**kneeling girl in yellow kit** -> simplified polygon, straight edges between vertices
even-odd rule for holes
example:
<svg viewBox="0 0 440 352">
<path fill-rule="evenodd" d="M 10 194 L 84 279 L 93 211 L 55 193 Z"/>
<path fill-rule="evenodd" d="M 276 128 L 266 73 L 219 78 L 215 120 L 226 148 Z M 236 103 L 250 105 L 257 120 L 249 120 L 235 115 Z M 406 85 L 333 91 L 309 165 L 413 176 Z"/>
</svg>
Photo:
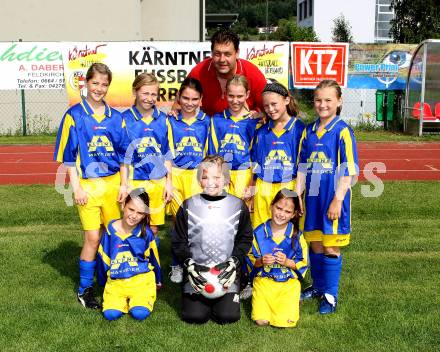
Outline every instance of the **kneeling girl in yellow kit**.
<svg viewBox="0 0 440 352">
<path fill-rule="evenodd" d="M 127 197 L 123 206 L 123 218 L 112 220 L 107 226 L 102 238 L 98 253 L 98 279 L 100 284 L 105 284 L 103 300 L 103 315 L 108 320 L 116 320 L 124 314 L 129 312 L 131 316 L 137 320 L 144 320 L 151 314 L 156 298 L 156 281 L 160 283 L 160 266 L 157 248 L 153 233 L 149 226 L 150 219 L 149 214 L 149 197 L 143 188 L 132 190 Z"/>
<path fill-rule="evenodd" d="M 277 327 L 295 327 L 299 319 L 299 307 L 301 287 L 300 283 L 307 269 L 307 246 L 299 227 L 299 199 L 295 192 L 284 188 L 277 193 L 271 203 L 270 207 L 272 218 L 259 225 L 254 231 L 253 244 L 249 256 L 254 268 L 253 274 L 254 278 L 252 298 L 252 319 L 260 326 L 271 325 Z"/>
</svg>

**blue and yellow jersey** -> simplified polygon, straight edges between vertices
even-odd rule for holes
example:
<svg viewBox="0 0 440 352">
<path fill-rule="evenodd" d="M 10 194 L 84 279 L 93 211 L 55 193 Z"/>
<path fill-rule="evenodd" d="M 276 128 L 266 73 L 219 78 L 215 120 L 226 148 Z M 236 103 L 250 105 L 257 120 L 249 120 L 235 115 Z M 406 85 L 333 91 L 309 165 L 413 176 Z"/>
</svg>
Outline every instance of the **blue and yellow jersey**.
<svg viewBox="0 0 440 352">
<path fill-rule="evenodd" d="M 251 119 L 245 116 L 240 118 L 233 117 L 228 108 L 222 113 L 216 113 L 211 119 L 211 127 L 209 143 L 208 154 L 219 154 L 230 164 L 231 170 L 246 169 L 251 168 L 250 151 L 259 120 L 257 119 Z"/>
<path fill-rule="evenodd" d="M 326 214 L 331 202 L 334 197 L 338 179 L 343 176 L 353 176 L 358 174 L 358 158 L 355 138 L 352 130 L 341 118 L 335 117 L 322 132 L 318 134 L 319 120 L 309 126 L 304 130 L 301 142 L 298 161 L 298 171 L 306 174 L 305 197 L 306 215 L 304 231 L 306 232 L 318 230 L 325 234 L 350 234 L 351 189 L 348 190 L 342 205 L 342 211 L 340 219 L 335 221 L 329 220 Z"/>
<path fill-rule="evenodd" d="M 303 122 L 297 118 L 292 117 L 281 131 L 273 129 L 273 120 L 270 121 L 258 129 L 251 151 L 251 157 L 253 164 L 254 172 L 255 176 L 268 183 L 277 183 L 288 182 L 296 178 L 296 165 L 300 139 L 305 126 Z"/>
<path fill-rule="evenodd" d="M 138 225 L 130 234 L 121 234 L 117 232 L 113 226 L 114 220 L 107 225 L 99 245 L 97 262 L 99 274 L 100 284 L 103 284 L 106 278 L 117 279 L 126 279 L 142 273 L 153 271 L 155 272 L 156 282 L 161 282 L 159 257 L 155 239 L 152 230 L 147 227 L 145 236 L 141 236 L 141 225 Z"/>
<path fill-rule="evenodd" d="M 84 100 L 68 109 L 61 122 L 56 141 L 54 156 L 54 160 L 70 166 L 76 165 L 80 178 L 85 179 L 103 177 L 112 175 L 116 173 L 120 170 L 120 164 L 123 163 L 125 150 L 127 146 L 127 138 L 121 113 L 105 104 L 105 113 L 101 116 L 96 115 L 85 99 Z"/>
<path fill-rule="evenodd" d="M 264 265 L 255 269 L 254 275 L 257 276 L 270 278 L 278 282 L 283 282 L 293 278 L 303 278 L 308 267 L 308 254 L 306 242 L 301 232 L 295 234 L 293 224 L 289 222 L 283 237 L 273 238 L 272 230 L 270 224 L 270 219 L 259 225 L 254 231 L 254 235 L 252 247 L 249 256 L 250 261 L 254 264 L 256 259 L 261 258 L 268 253 L 273 255 L 277 252 L 283 252 L 289 260 L 290 258 L 295 262 L 296 270 L 291 269 L 276 263 L 269 265 Z"/>
<path fill-rule="evenodd" d="M 168 132 L 167 119 L 165 114 L 154 107 L 152 115 L 148 117 L 143 117 L 135 105 L 125 111 L 122 115 L 125 122 L 130 145 L 127 149 L 125 163 L 131 164 L 130 171 L 130 179 L 137 180 L 150 180 L 163 178 L 167 173 L 164 163 L 166 159 L 170 157 L 168 142 Z"/>
<path fill-rule="evenodd" d="M 200 163 L 206 155 L 208 147 L 208 140 L 210 125 L 210 118 L 202 111 L 200 111 L 194 120 L 190 122 L 184 120 L 181 113 L 176 117 L 171 116 L 167 119 L 169 123 L 168 130 L 169 146 L 173 156 L 173 166 L 184 169 L 195 169 Z"/>
</svg>

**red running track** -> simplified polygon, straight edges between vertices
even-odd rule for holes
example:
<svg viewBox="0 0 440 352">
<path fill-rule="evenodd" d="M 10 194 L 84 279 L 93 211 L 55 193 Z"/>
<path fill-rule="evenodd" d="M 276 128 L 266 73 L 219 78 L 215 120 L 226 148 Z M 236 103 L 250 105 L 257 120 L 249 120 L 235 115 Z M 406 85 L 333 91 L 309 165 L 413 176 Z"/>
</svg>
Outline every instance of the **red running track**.
<svg viewBox="0 0 440 352">
<path fill-rule="evenodd" d="M 360 165 L 360 179 L 369 179 L 368 175 L 373 174 L 384 180 L 440 180 L 440 143 L 431 142 L 423 143 L 399 142 L 359 142 L 358 147 L 358 153 Z M 9 145 L 0 147 L 0 184 L 54 184 L 59 164 L 52 161 L 54 145 Z M 65 181 L 65 174 L 63 171 L 59 176 L 61 182 Z"/>
</svg>

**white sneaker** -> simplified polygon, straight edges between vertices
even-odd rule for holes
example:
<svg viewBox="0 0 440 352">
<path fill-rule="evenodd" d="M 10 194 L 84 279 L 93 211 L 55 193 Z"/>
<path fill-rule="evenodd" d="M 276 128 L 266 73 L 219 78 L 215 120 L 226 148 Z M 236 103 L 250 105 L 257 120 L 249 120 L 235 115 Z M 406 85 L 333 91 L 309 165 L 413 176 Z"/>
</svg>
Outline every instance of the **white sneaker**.
<svg viewBox="0 0 440 352">
<path fill-rule="evenodd" d="M 174 283 L 181 283 L 183 280 L 183 269 L 181 266 L 177 265 L 175 266 L 171 266 L 171 271 L 169 275 L 170 276 L 170 280 Z"/>
<path fill-rule="evenodd" d="M 245 300 L 249 299 L 252 295 L 252 287 L 250 283 L 248 283 L 244 289 L 240 292 L 240 298 L 241 300 Z"/>
</svg>

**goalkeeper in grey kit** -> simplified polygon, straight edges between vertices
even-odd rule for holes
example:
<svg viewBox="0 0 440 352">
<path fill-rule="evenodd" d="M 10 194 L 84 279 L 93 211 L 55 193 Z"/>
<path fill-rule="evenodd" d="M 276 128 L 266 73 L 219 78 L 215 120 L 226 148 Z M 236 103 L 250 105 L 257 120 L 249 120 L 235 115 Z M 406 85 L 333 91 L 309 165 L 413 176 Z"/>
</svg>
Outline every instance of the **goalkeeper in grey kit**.
<svg viewBox="0 0 440 352">
<path fill-rule="evenodd" d="M 182 320 L 191 323 L 202 324 L 211 319 L 221 324 L 232 323 L 240 319 L 239 279 L 240 275 L 240 267 L 252 244 L 253 232 L 248 209 L 244 201 L 225 192 L 224 188 L 229 180 L 229 170 L 223 158 L 217 155 L 210 155 L 205 158 L 200 165 L 197 174 L 203 192 L 185 200 L 177 212 L 175 225 L 172 236 L 172 248 L 179 261 L 184 263 L 184 280 L 182 290 Z M 227 291 L 222 297 L 211 299 L 206 297 L 201 294 L 207 281 L 203 276 L 204 272 L 215 266 L 220 272 L 218 277 L 220 282 Z"/>
</svg>

